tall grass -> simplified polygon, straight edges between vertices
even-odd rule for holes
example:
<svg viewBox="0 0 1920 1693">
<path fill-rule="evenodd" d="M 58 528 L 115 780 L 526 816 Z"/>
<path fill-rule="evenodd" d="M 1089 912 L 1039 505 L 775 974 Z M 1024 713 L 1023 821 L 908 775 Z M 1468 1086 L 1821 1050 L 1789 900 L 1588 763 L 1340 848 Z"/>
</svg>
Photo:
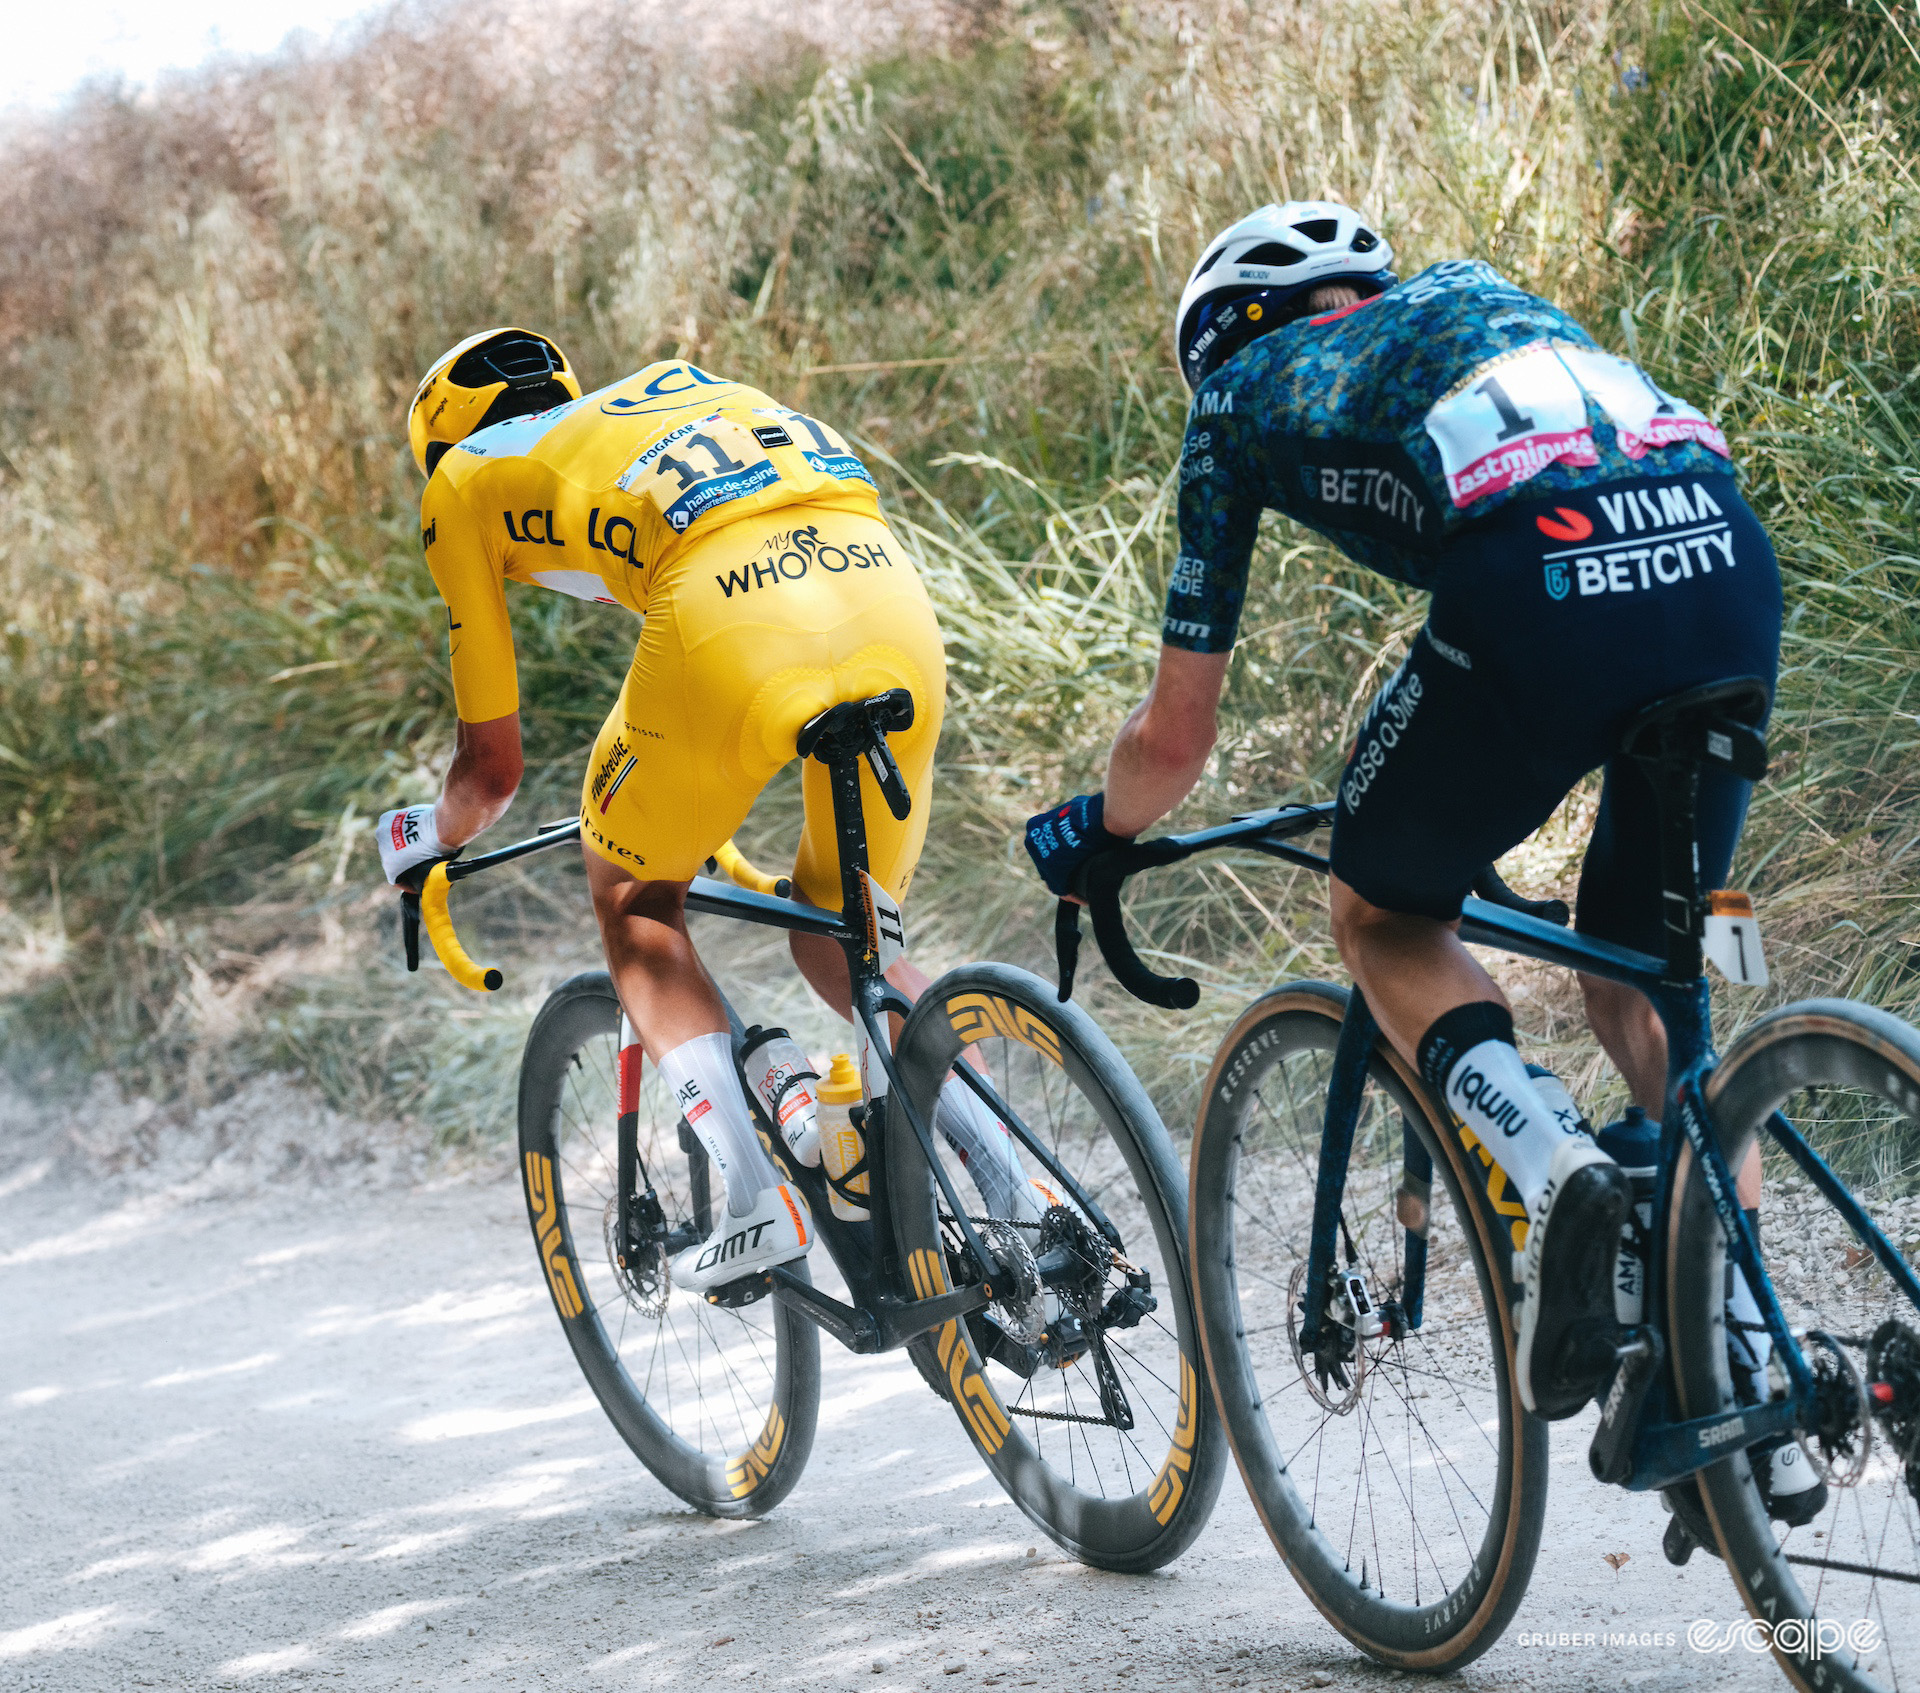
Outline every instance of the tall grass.
<svg viewBox="0 0 1920 1693">
<path fill-rule="evenodd" d="M 1741 873 L 1761 896 L 1783 992 L 1856 991 L 1903 1009 L 1914 1004 L 1915 582 L 1915 19 L 1892 6 L 1592 3 L 1152 4 L 874 12 L 863 57 L 834 32 L 758 24 L 752 65 L 673 40 L 647 8 L 590 4 L 544 30 L 539 53 L 433 5 L 394 12 L 347 50 L 211 73 L 139 102 L 100 92 L 7 139 L 0 181 L 0 571 L 10 615 L 0 666 L 0 853 L 11 897 L 13 1051 L 80 1051 L 152 1088 L 215 1089 L 248 1065 L 296 1067 L 343 1101 L 475 1127 L 542 977 L 591 955 L 578 886 L 548 866 L 479 901 L 480 921 L 526 965 L 527 995 L 486 1011 L 393 973 L 365 819 L 430 788 L 447 750 L 449 702 L 436 608 L 417 551 L 401 410 L 425 359 L 480 323 L 526 321 L 559 336 L 594 382 L 663 355 L 689 356 L 812 407 L 858 437 L 942 610 L 952 678 L 935 833 L 912 913 L 929 955 L 1035 955 L 1039 899 L 1012 842 L 1027 810 L 1097 778 L 1102 747 L 1150 673 L 1173 534 L 1169 480 L 1185 404 L 1166 341 L 1172 301 L 1205 234 L 1260 199 L 1330 194 L 1365 208 L 1411 268 L 1470 252 L 1559 301 L 1726 426 L 1788 571 L 1790 628 L 1775 740 L 1779 773 L 1757 802 Z M 1421 602 L 1272 520 L 1262 540 L 1218 758 L 1186 816 L 1326 791 L 1359 711 L 1420 622 Z M 1219 864 L 1147 890 L 1139 913 L 1158 945 L 1219 985 L 1196 1018 L 1162 1020 L 1102 998 L 1176 1118 L 1218 1018 L 1278 973 L 1330 967 L 1316 885 L 1263 868 Z M 584 750 L 618 680 L 631 628 L 557 596 L 515 595 L 534 776 L 519 819 L 567 809 Z M 1592 799 L 1584 793 L 1508 867 L 1530 887 L 1569 886 Z M 1563 983 L 1516 972 L 1526 1023 L 1588 1079 Z M 794 787 L 777 783 L 753 830 L 769 857 L 793 839 Z"/>
</svg>

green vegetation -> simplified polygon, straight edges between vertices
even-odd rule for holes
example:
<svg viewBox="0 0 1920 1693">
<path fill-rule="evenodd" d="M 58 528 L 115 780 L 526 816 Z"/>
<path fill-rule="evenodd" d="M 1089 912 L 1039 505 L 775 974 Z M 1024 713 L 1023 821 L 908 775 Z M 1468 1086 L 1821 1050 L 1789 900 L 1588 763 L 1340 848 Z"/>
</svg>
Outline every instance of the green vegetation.
<svg viewBox="0 0 1920 1693">
<path fill-rule="evenodd" d="M 403 408 L 424 361 L 475 325 L 518 320 L 553 332 L 591 381 L 681 355 L 804 402 L 859 437 L 943 609 L 953 673 L 937 835 L 912 913 L 935 962 L 983 952 L 1037 961 L 1039 898 L 1011 839 L 1034 805 L 1097 779 L 1098 754 L 1150 672 L 1172 535 L 1167 479 L 1184 410 L 1166 319 L 1199 241 L 1252 202 L 1326 193 L 1365 207 L 1412 268 L 1471 252 L 1554 298 L 1724 424 L 1784 559 L 1791 615 L 1772 781 L 1757 802 L 1741 873 L 1760 898 L 1781 992 L 1853 991 L 1905 1010 L 1920 996 L 1912 896 L 1920 773 L 1916 178 L 1920 16 L 1884 1 L 1458 4 L 1154 4 L 874 17 L 867 60 L 835 60 L 800 36 L 764 44 L 747 72 L 656 43 L 631 9 L 577 13 L 535 59 L 483 41 L 470 12 L 398 11 L 347 52 L 213 73 L 137 102 L 101 92 L 0 142 L 0 566 L 10 609 L 0 669 L 0 860 L 8 884 L 12 1055 L 74 1054 L 149 1090 L 206 1090 L 263 1063 L 305 1071 L 339 1101 L 468 1130 L 540 982 L 592 950 L 577 873 L 552 865 L 469 907 L 522 968 L 527 994 L 479 1009 L 441 979 L 398 975 L 365 820 L 429 790 L 450 742 L 440 614 L 416 547 Z M 1216 766 L 1189 816 L 1326 791 L 1359 711 L 1420 620 L 1420 601 L 1270 522 Z M 1150 888 L 1141 912 L 1158 940 L 1222 986 L 1178 1023 L 1115 1005 L 1172 1121 L 1217 1025 L 1258 984 L 1329 964 L 1318 887 L 1267 868 L 1220 866 Z M 529 592 L 514 601 L 535 772 L 515 822 L 564 813 L 632 633 L 619 616 Z M 1530 891 L 1570 885 L 1592 796 L 1583 794 L 1506 868 Z M 1574 1040 L 1567 985 L 1518 972 L 1524 1024 L 1545 1041 Z M 778 784 L 753 831 L 769 859 L 793 836 L 794 786 Z"/>
</svg>

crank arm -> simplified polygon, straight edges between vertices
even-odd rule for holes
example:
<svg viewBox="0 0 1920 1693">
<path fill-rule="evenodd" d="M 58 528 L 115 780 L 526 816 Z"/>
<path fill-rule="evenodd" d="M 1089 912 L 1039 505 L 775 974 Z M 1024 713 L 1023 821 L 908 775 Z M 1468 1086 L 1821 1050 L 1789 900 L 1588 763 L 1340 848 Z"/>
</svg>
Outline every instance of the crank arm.
<svg viewBox="0 0 1920 1693">
<path fill-rule="evenodd" d="M 1661 1490 L 1724 1458 L 1764 1440 L 1781 1435 L 1792 1436 L 1804 1420 L 1791 1398 L 1728 1413 L 1677 1423 L 1663 1423 L 1642 1430 L 1635 1444 L 1631 1476 L 1622 1484 L 1632 1491 Z"/>
<path fill-rule="evenodd" d="M 882 1350 L 879 1326 L 869 1312 L 849 1306 L 823 1293 L 783 1266 L 775 1266 L 766 1272 L 775 1300 L 788 1309 L 814 1323 L 855 1353 L 870 1354 Z"/>
</svg>

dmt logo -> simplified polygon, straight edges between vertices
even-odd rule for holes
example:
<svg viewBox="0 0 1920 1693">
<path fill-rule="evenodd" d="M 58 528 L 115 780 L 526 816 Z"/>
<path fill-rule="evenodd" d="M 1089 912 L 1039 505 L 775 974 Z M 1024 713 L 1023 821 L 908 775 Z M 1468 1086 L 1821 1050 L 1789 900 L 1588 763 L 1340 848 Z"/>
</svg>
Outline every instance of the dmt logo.
<svg viewBox="0 0 1920 1693">
<path fill-rule="evenodd" d="M 527 1152 L 524 1162 L 526 1190 L 542 1261 L 546 1269 L 554 1302 L 563 1319 L 571 1320 L 581 1316 L 584 1306 L 560 1227 L 551 1160 L 538 1152 Z"/>
<path fill-rule="evenodd" d="M 1028 1010 L 999 997 L 976 993 L 957 996 L 945 1003 L 953 1032 L 967 1045 L 997 1033 L 1031 1048 L 1057 1065 L 1062 1063 L 1058 1034 Z"/>
</svg>

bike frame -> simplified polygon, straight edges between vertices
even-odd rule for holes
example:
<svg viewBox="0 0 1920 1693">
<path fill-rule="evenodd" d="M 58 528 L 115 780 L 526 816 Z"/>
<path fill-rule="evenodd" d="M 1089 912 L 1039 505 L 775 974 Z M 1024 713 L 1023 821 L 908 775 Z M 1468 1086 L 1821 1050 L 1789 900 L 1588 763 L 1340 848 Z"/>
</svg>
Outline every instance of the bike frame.
<svg viewBox="0 0 1920 1693">
<path fill-rule="evenodd" d="M 1001 1266 L 979 1238 L 937 1154 L 929 1126 L 901 1092 L 886 1018 L 908 1015 L 913 1005 L 886 981 L 881 962 L 883 916 L 867 892 L 868 848 L 859 776 L 860 760 L 871 762 L 888 803 L 903 817 L 908 796 L 877 726 L 864 735 L 845 726 L 826 729 L 802 747 L 828 766 L 842 882 L 842 910 L 836 912 L 702 876 L 690 881 L 686 911 L 830 939 L 839 944 L 847 961 L 867 1099 L 863 1129 L 869 1178 L 868 1219 L 841 1219 L 831 1208 L 824 1171 L 789 1165 L 788 1173 L 807 1196 L 817 1231 L 842 1274 L 855 1303 L 845 1305 L 784 1266 L 767 1272 L 765 1291 L 860 1354 L 889 1350 L 991 1303 Z M 962 1234 L 974 1280 L 926 1300 L 915 1297 L 898 1260 L 885 1164 L 889 1114 L 897 1108 L 911 1128 Z M 956 1070 L 1035 1160 L 1117 1247 L 1121 1236 L 1097 1202 L 979 1073 L 963 1063 Z M 653 1184 L 638 1151 L 637 1113 L 628 1105 L 628 1080 L 623 1074 L 618 1139 L 618 1239 L 635 1249 L 646 1236 L 645 1202 L 653 1201 Z M 546 826 L 533 837 L 481 856 L 445 864 L 449 883 L 580 838 L 580 822 L 571 819 Z M 410 888 L 402 906 L 409 969 L 418 965 L 419 894 Z"/>
<path fill-rule="evenodd" d="M 1466 899 L 1458 933 L 1466 942 L 1631 986 L 1649 997 L 1668 1032 L 1669 1076 L 1645 1277 L 1644 1321 L 1626 1334 L 1589 1460 L 1599 1478 L 1638 1491 L 1665 1488 L 1737 1449 L 1817 1425 L 1814 1378 L 1773 1291 L 1716 1135 L 1705 1093 L 1715 1064 L 1708 990 L 1695 926 L 1669 920 L 1667 960 L 1577 933 L 1543 918 L 1491 876 L 1495 897 Z M 1786 1398 L 1705 1418 L 1676 1420 L 1663 1363 L 1668 1353 L 1666 1256 L 1652 1245 L 1664 1237 L 1679 1193 L 1673 1176 L 1683 1142 L 1699 1164 L 1733 1262 L 1745 1274 L 1789 1381 Z M 1197 985 L 1156 975 L 1141 962 L 1125 932 L 1117 890 L 1130 875 L 1212 850 L 1243 849 L 1327 874 L 1328 858 L 1293 844 L 1294 838 L 1332 823 L 1331 802 L 1276 808 L 1209 829 L 1116 850 L 1089 866 L 1088 898 L 1097 938 L 1122 986 L 1153 1003 L 1178 1007 L 1194 1004 Z M 1338 1252 L 1345 1179 L 1378 1026 L 1356 986 L 1341 1028 L 1329 1080 L 1300 1338 L 1303 1352 L 1317 1346 Z M 1778 1144 L 1841 1213 L 1909 1297 L 1920 1305 L 1920 1284 L 1892 1244 L 1785 1115 L 1775 1111 L 1767 1127 Z M 1410 1329 L 1421 1324 L 1426 1240 L 1406 1229 L 1402 1305 Z M 1430 1178 L 1426 1149 L 1408 1135 L 1409 1173 Z M 1071 946 L 1062 945 L 1063 989 L 1071 989 Z M 1684 821 L 1690 864 L 1692 817 Z"/>
</svg>

